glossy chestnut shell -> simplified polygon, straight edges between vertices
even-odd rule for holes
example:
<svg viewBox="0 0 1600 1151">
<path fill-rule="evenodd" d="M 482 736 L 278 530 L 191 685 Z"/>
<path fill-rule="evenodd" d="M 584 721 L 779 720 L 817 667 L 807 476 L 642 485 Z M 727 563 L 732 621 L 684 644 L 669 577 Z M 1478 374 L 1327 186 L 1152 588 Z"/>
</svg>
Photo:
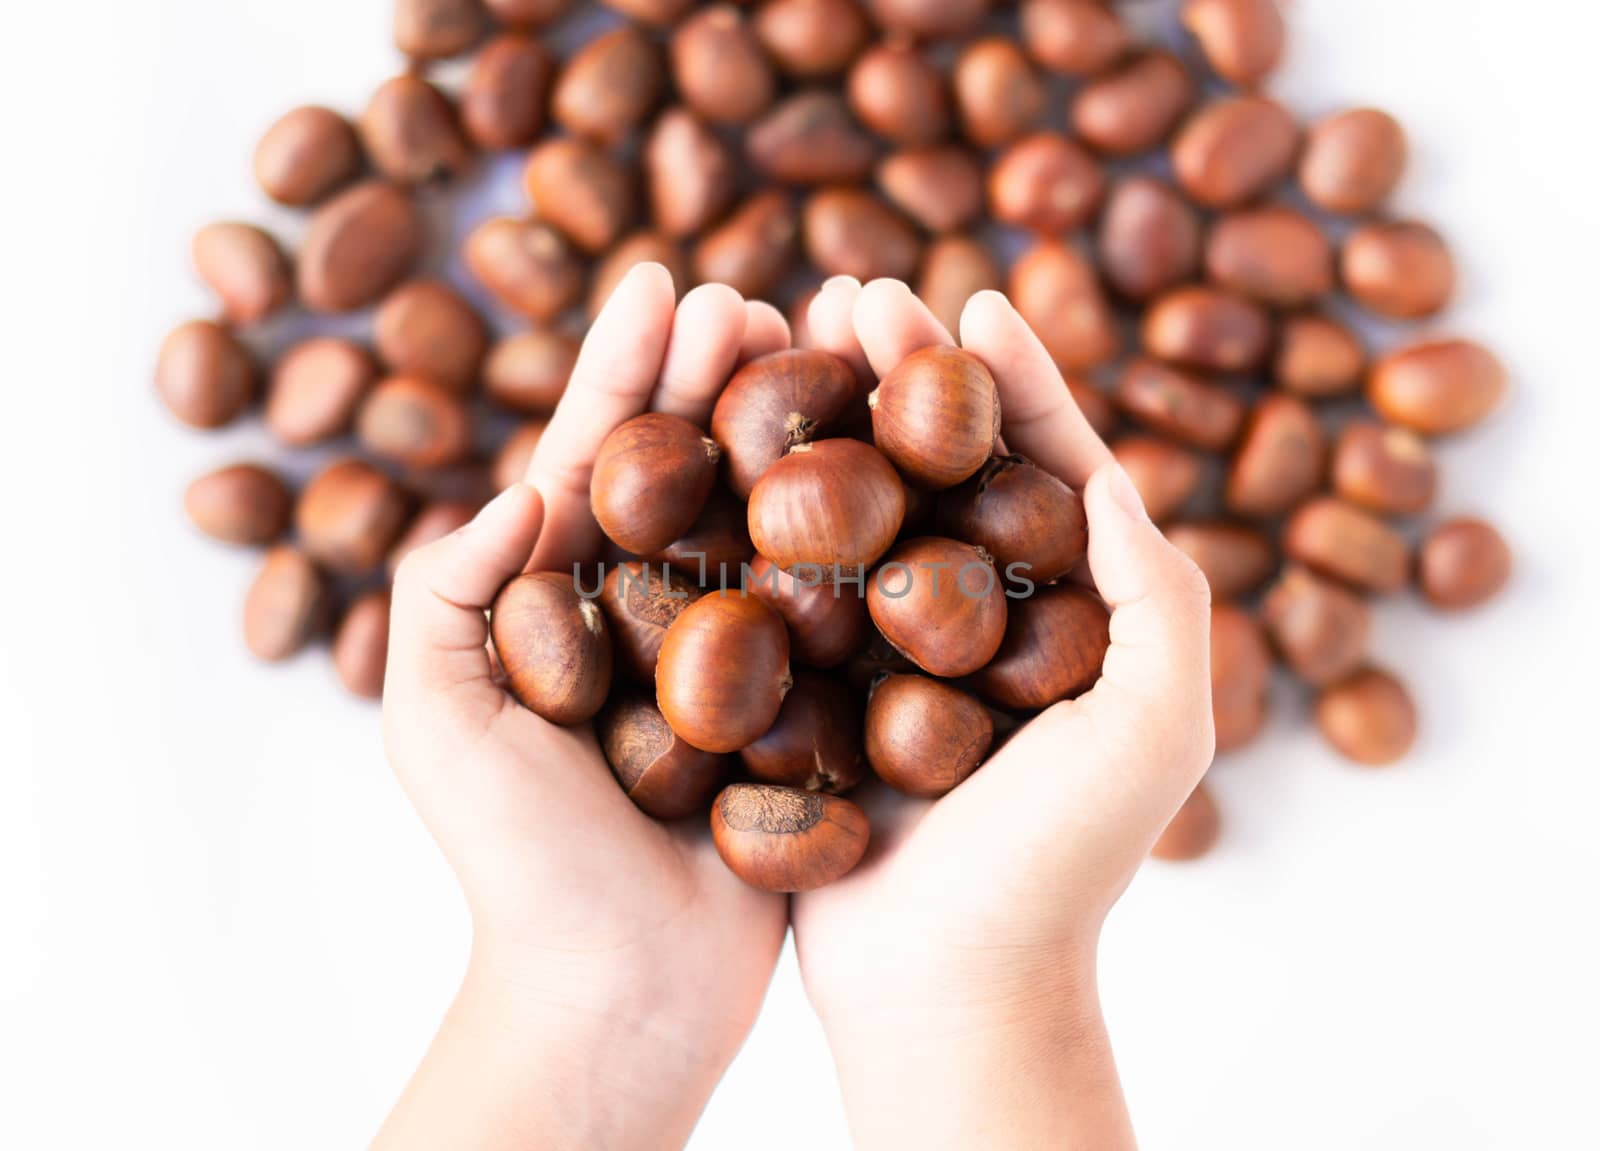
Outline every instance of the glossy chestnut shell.
<svg viewBox="0 0 1600 1151">
<path fill-rule="evenodd" d="M 717 591 L 700 598 L 679 614 L 667 630 L 656 665 L 657 704 L 674 731 L 696 748 L 719 753 L 738 751 L 759 739 L 772 725 L 791 686 L 788 638 L 781 617 L 757 598 L 735 591 Z"/>
<path fill-rule="evenodd" d="M 1007 587 L 987 553 L 971 545 L 932 536 L 906 541 L 891 551 L 869 581 L 866 596 L 869 613 L 883 636 L 922 669 L 942 677 L 958 677 L 977 671 L 993 658 L 1007 632 Z"/>
<path fill-rule="evenodd" d="M 975 473 L 990 455 L 1001 427 L 1001 410 L 995 382 L 987 367 L 976 356 L 957 348 L 937 345 L 911 354 L 886 375 L 869 398 L 875 444 L 911 482 L 932 489 L 950 488 Z"/>
<path fill-rule="evenodd" d="M 985 758 L 994 739 L 994 723 L 988 711 L 978 700 L 955 686 L 919 675 L 893 673 L 876 684 L 868 702 L 865 721 L 866 756 L 876 774 L 890 786 L 907 795 L 936 798 L 947 793 L 975 771 Z"/>
<path fill-rule="evenodd" d="M 590 720 L 604 706 L 612 681 L 612 645 L 604 614 L 593 601 L 580 597 L 571 572 L 533 572 L 514 579 L 497 595 L 490 612 L 491 637 L 510 691 L 522 704 L 553 724 L 572 725 Z"/>
<path fill-rule="evenodd" d="M 634 417 L 615 428 L 600 446 L 591 480 L 591 508 L 603 532 L 617 545 L 637 555 L 654 554 L 688 531 L 704 508 L 717 478 L 721 449 L 688 420 L 670 414 L 650 412 Z"/>
<path fill-rule="evenodd" d="M 721 858 L 734 873 L 750 885 L 774 892 L 808 891 L 825 886 L 844 876 L 859 862 L 866 849 L 870 832 L 866 814 L 851 801 L 831 795 L 770 785 L 734 784 L 723 790 L 712 804 L 711 821 L 713 840 Z"/>
</svg>

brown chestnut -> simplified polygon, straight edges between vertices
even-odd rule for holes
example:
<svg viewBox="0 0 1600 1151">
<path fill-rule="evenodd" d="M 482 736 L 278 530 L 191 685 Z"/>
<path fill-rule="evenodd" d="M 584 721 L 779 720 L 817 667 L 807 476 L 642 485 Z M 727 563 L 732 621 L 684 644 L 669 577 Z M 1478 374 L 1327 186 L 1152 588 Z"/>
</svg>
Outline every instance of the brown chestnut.
<svg viewBox="0 0 1600 1151">
<path fill-rule="evenodd" d="M 1409 558 L 1406 540 L 1376 516 L 1336 498 L 1323 497 L 1302 505 L 1285 525 L 1282 542 L 1285 556 L 1327 576 L 1350 584 L 1359 589 L 1382 594 L 1398 592 L 1406 583 L 1409 572 Z"/>
<path fill-rule="evenodd" d="M 464 131 L 475 146 L 487 151 L 506 150 L 530 146 L 544 128 L 549 89 L 555 72 L 555 62 L 546 47 L 533 37 L 509 32 L 488 42 L 477 55 L 461 96 L 460 110 Z"/>
<path fill-rule="evenodd" d="M 1105 177 L 1098 161 L 1070 138 L 1047 130 L 1029 135 L 1007 147 L 997 158 L 989 171 L 988 196 L 991 215 L 999 222 L 1051 235 L 1074 230 L 1086 224 L 1098 211 L 1105 192 Z"/>
<path fill-rule="evenodd" d="M 615 289 L 632 269 L 640 263 L 658 263 L 665 267 L 679 295 L 690 282 L 687 262 L 681 247 L 673 240 L 656 232 L 640 231 L 624 239 L 595 265 L 591 279 L 587 309 L 590 321 L 597 317 Z"/>
<path fill-rule="evenodd" d="M 491 467 L 491 482 L 495 491 L 502 491 L 514 484 L 526 481 L 534 454 L 548 426 L 548 421 L 541 419 L 532 419 L 520 424 L 502 444 L 493 459 Z"/>
<path fill-rule="evenodd" d="M 714 844 L 729 869 L 747 884 L 773 892 L 807 891 L 825 886 L 842 877 L 860 861 L 869 840 L 869 826 L 865 813 L 849 800 L 826 794 L 763 784 L 733 784 L 722 791 L 712 803 L 711 824 Z"/>
<path fill-rule="evenodd" d="M 886 375 L 868 398 L 876 447 L 913 483 L 935 490 L 951 487 L 974 474 L 988 458 L 1000 433 L 1001 412 L 997 388 L 988 368 L 974 354 L 951 346 L 934 346 L 911 353 Z"/>
<path fill-rule="evenodd" d="M 868 0 L 868 6 L 878 25 L 887 31 L 921 39 L 938 39 L 964 36 L 974 31 L 982 24 L 992 5 L 992 0 Z"/>
<path fill-rule="evenodd" d="M 1371 626 L 1371 611 L 1359 597 L 1338 585 L 1321 580 L 1302 567 L 1290 566 L 1268 593 L 1262 604 L 1262 620 L 1277 650 L 1300 680 L 1316 687 L 1351 674 L 1365 661 Z"/>
<path fill-rule="evenodd" d="M 1238 749 L 1253 741 L 1266 722 L 1272 662 L 1271 654 L 1261 628 L 1251 616 L 1239 608 L 1219 603 L 1212 609 L 1210 655 L 1213 715 L 1218 753 Z"/>
<path fill-rule="evenodd" d="M 939 521 L 944 534 L 982 549 L 993 558 L 995 567 L 1008 577 L 1015 567 L 1021 576 L 1038 583 L 1049 583 L 1066 574 L 1086 556 L 1088 538 L 1085 514 L 1079 495 L 1059 479 L 1019 454 L 992 457 L 969 481 L 940 495 Z"/>
<path fill-rule="evenodd" d="M 485 221 L 468 235 L 462 252 L 465 263 L 476 279 L 505 308 L 539 321 L 549 321 L 580 299 L 584 283 L 584 266 L 559 232 L 539 222 L 502 218 Z"/>
<path fill-rule="evenodd" d="M 397 375 L 379 383 L 365 399 L 356 415 L 356 434 L 362 445 L 376 456 L 419 468 L 438 468 L 462 461 L 472 449 L 472 426 L 469 412 L 461 399 L 428 380 Z"/>
<path fill-rule="evenodd" d="M 888 459 L 870 445 L 847 439 L 833 439 L 798 445 L 768 469 L 751 493 L 748 509 L 749 534 L 758 552 L 788 572 L 800 564 L 820 565 L 831 577 L 837 567 L 852 575 L 876 561 L 889 549 L 900 530 L 906 510 L 905 488 Z"/>
<path fill-rule="evenodd" d="M 1131 39 L 1120 18 L 1112 8 L 1095 0 L 1023 0 L 1020 15 L 1020 31 L 1025 48 L 1034 60 L 1049 71 L 1072 76 L 1092 76 L 1105 71 L 1116 64 L 1130 47 Z"/>
<path fill-rule="evenodd" d="M 238 222 L 220 222 L 203 227 L 196 233 L 191 246 L 193 263 L 197 273 L 221 300 L 225 316 L 234 323 L 246 325 L 257 323 L 277 312 L 289 302 L 293 293 L 293 283 L 288 261 L 277 241 L 265 231 L 252 225 Z"/>
<path fill-rule="evenodd" d="M 863 282 L 878 278 L 908 280 L 915 270 L 920 251 L 920 238 L 913 227 L 869 192 L 851 188 L 827 188 L 815 192 L 807 199 L 802 216 L 802 236 L 806 253 L 813 265 L 826 275 L 850 275 Z"/>
<path fill-rule="evenodd" d="M 1110 192 L 1099 225 L 1098 252 L 1109 286 L 1122 297 L 1138 301 L 1149 299 L 1187 280 L 1199 266 L 1202 230 L 1197 212 L 1170 186 L 1152 177 L 1135 176 L 1120 181 Z"/>
<path fill-rule="evenodd" d="M 347 691 L 360 698 L 380 699 L 383 693 L 390 629 L 390 592 L 386 589 L 377 589 L 360 595 L 347 609 L 334 634 L 332 649 L 332 661 L 338 678 Z"/>
<path fill-rule="evenodd" d="M 539 28 L 553 21 L 565 13 L 573 0 L 482 0 L 484 6 L 495 20 L 507 27 L 522 29 Z"/>
<path fill-rule="evenodd" d="M 983 172 L 978 157 L 966 148 L 952 145 L 895 152 L 885 158 L 878 168 L 877 179 L 883 194 L 899 209 L 930 232 L 938 235 L 973 223 L 983 213 Z"/>
<path fill-rule="evenodd" d="M 696 427 L 681 417 L 655 412 L 638 415 L 615 428 L 602 443 L 595 460 L 591 482 L 591 508 L 601 528 L 615 544 L 640 556 L 654 553 L 684 534 L 699 516 L 716 481 L 722 450 Z"/>
<path fill-rule="evenodd" d="M 764 735 L 739 751 L 745 768 L 756 781 L 813 791 L 841 794 L 858 784 L 863 776 L 862 727 L 861 709 L 854 694 L 843 683 L 815 672 L 798 671 L 774 723 Z"/>
<path fill-rule="evenodd" d="M 668 565 L 629 562 L 612 566 L 606 573 L 597 602 L 606 615 L 613 641 L 616 669 L 636 682 L 653 685 L 660 648 L 668 626 L 701 594 L 691 581 Z"/>
<path fill-rule="evenodd" d="M 1007 587 L 988 553 L 970 545 L 933 536 L 904 541 L 893 549 L 873 574 L 866 592 L 869 614 L 882 635 L 921 669 L 941 677 L 954 678 L 973 673 L 993 659 L 1006 633 Z"/>
<path fill-rule="evenodd" d="M 1284 308 L 1300 307 L 1331 292 L 1334 286 L 1334 262 L 1332 246 L 1320 228 L 1306 216 L 1288 207 L 1271 206 L 1232 212 L 1222 217 L 1213 227 L 1206 244 L 1205 264 L 1208 277 L 1216 284 L 1267 305 Z"/>
<path fill-rule="evenodd" d="M 405 526 L 411 508 L 409 499 L 396 483 L 369 464 L 354 458 L 333 462 L 310 480 L 301 494 L 295 513 L 295 525 L 302 545 L 309 556 L 338 575 L 363 576 L 377 569 Z"/>
<path fill-rule="evenodd" d="M 1092 381 L 1069 376 L 1065 382 L 1074 402 L 1095 433 L 1103 439 L 1108 439 L 1115 431 L 1119 422 L 1119 417 L 1108 394 Z"/>
<path fill-rule="evenodd" d="M 341 114 L 321 106 L 303 106 L 286 113 L 264 133 L 254 153 L 253 166 L 256 182 L 270 199 L 291 207 L 312 206 L 357 177 L 361 169 L 360 146 L 353 127 Z"/>
<path fill-rule="evenodd" d="M 808 442 L 838 422 L 859 394 L 851 365 L 824 351 L 791 349 L 763 356 L 745 365 L 732 377 L 715 405 L 711 422 L 711 435 L 727 455 L 727 485 L 742 499 L 747 499 L 764 472 L 796 444 Z"/>
<path fill-rule="evenodd" d="M 1285 317 L 1281 325 L 1271 368 L 1271 380 L 1281 389 L 1307 399 L 1333 398 L 1352 394 L 1360 388 L 1366 366 L 1366 352 L 1357 336 L 1346 326 L 1324 315 L 1308 314 Z"/>
<path fill-rule="evenodd" d="M 273 368 L 263 416 L 268 430 L 281 442 L 294 447 L 320 442 L 345 434 L 363 397 L 376 378 L 376 368 L 369 354 L 358 345 L 333 337 L 316 338 L 289 349 Z"/>
<path fill-rule="evenodd" d="M 1202 857 L 1211 851 L 1220 837 L 1221 825 L 1220 814 L 1207 786 L 1203 782 L 1198 784 L 1158 839 L 1151 852 L 1153 857 L 1172 862 L 1188 862 Z"/>
<path fill-rule="evenodd" d="M 1365 766 L 1386 766 L 1404 757 L 1415 741 L 1417 725 L 1416 709 L 1408 691 L 1400 681 L 1385 671 L 1367 668 L 1342 681 L 1324 688 L 1318 697 L 1315 710 L 1317 725 L 1327 742 L 1346 758 Z"/>
<path fill-rule="evenodd" d="M 1033 595 L 1010 603 L 1005 637 L 994 659 L 972 678 L 979 692 L 999 707 L 1015 711 L 1038 710 L 1087 691 L 1099 679 L 1110 640 L 1110 614 L 1097 595 L 1076 586 L 1067 584 L 1038 588 Z"/>
<path fill-rule="evenodd" d="M 749 22 L 738 8 L 726 3 L 704 8 L 681 22 L 673 33 L 670 46 L 671 68 L 676 86 L 685 103 L 702 118 L 715 123 L 747 124 L 767 109 L 775 97 L 777 82 L 773 67 Z"/>
<path fill-rule="evenodd" d="M 765 557 L 756 557 L 744 575 L 744 590 L 767 603 L 783 618 L 789 633 L 792 659 L 811 667 L 828 669 L 843 663 L 861 648 L 869 636 L 868 615 L 861 589 L 856 583 L 833 579 L 831 572 L 803 571 L 799 574 L 785 573 Z"/>
<path fill-rule="evenodd" d="M 546 416 L 553 412 L 565 390 L 579 352 L 579 340 L 565 333 L 551 330 L 532 330 L 506 337 L 493 347 L 484 363 L 483 379 L 486 395 L 499 406 L 518 413 Z"/>
<path fill-rule="evenodd" d="M 563 137 L 544 141 L 531 151 L 522 177 L 526 191 L 540 219 L 555 228 L 580 249 L 593 255 L 613 246 L 632 223 L 636 209 L 631 176 L 619 160 L 591 141 L 572 137 Z"/>
<path fill-rule="evenodd" d="M 1195 454 L 1166 440 L 1150 436 L 1126 435 L 1112 442 L 1110 446 L 1114 457 L 1130 478 L 1152 520 L 1160 523 L 1178 512 L 1197 493 L 1202 477 L 1200 460 Z"/>
<path fill-rule="evenodd" d="M 1243 401 L 1223 385 L 1209 382 L 1150 359 L 1140 358 L 1129 362 L 1119 376 L 1112 397 L 1117 406 L 1127 416 L 1161 434 L 1208 451 L 1224 451 L 1238 438 L 1247 410 Z"/>
<path fill-rule="evenodd" d="M 1416 320 L 1441 313 L 1455 292 L 1456 274 L 1453 257 L 1440 235 L 1426 224 L 1415 222 L 1377 222 L 1360 227 L 1346 238 L 1341 253 L 1341 276 L 1348 293 L 1364 307 L 1382 317 L 1397 320 Z"/>
<path fill-rule="evenodd" d="M 760 738 L 772 725 L 792 684 L 789 662 L 789 641 L 781 617 L 760 600 L 736 590 L 717 590 L 689 604 L 670 625 L 662 643 L 656 670 L 657 703 L 672 729 L 688 743 L 703 750 L 722 753 L 738 751 Z"/>
<path fill-rule="evenodd" d="M 485 22 L 483 9 L 477 0 L 396 0 L 393 6 L 393 34 L 395 45 L 402 54 L 417 60 L 441 59 L 458 55 L 472 46 L 483 32 Z"/>
<path fill-rule="evenodd" d="M 1202 206 L 1217 209 L 1233 208 L 1253 199 L 1283 179 L 1293 167 L 1299 142 L 1299 125 L 1283 106 L 1265 97 L 1244 95 L 1219 99 L 1203 107 L 1190 118 L 1173 141 L 1171 152 L 1176 180 L 1191 199 Z"/>
<path fill-rule="evenodd" d="M 447 500 L 438 500 L 428 504 L 421 509 L 389 551 L 386 563 L 387 574 L 392 581 L 404 559 L 413 552 L 446 537 L 471 521 L 478 511 L 478 505 L 470 502 Z"/>
<path fill-rule="evenodd" d="M 1272 539 L 1255 527 L 1223 521 L 1185 521 L 1165 527 L 1165 534 L 1171 543 L 1195 562 L 1207 579 L 1214 603 L 1240 598 L 1252 592 L 1270 577 L 1278 566 L 1278 557 Z"/>
<path fill-rule="evenodd" d="M 718 135 L 686 109 L 677 106 L 660 114 L 642 150 L 642 163 L 652 216 L 657 229 L 667 236 L 681 239 L 699 232 L 719 218 L 731 204 L 736 190 L 737 170 L 733 156 Z"/>
<path fill-rule="evenodd" d="M 511 693 L 526 707 L 552 723 L 572 726 L 592 719 L 605 704 L 612 680 L 612 645 L 603 611 L 592 601 L 581 597 L 570 572 L 533 572 L 515 578 L 497 594 L 490 611 L 490 634 Z"/>
<path fill-rule="evenodd" d="M 694 5 L 694 0 L 600 0 L 604 5 L 639 23 L 657 27 L 667 27 L 680 21 Z"/>
<path fill-rule="evenodd" d="M 185 425 L 200 429 L 215 429 L 230 423 L 249 405 L 256 391 L 256 370 L 249 351 L 227 328 L 209 321 L 190 321 L 174 329 L 164 340 L 159 351 L 155 371 L 155 388 L 171 414 Z"/>
<path fill-rule="evenodd" d="M 312 216 L 303 237 L 296 264 L 298 297 L 312 312 L 331 313 L 354 311 L 375 302 L 408 274 L 422 253 L 423 227 L 420 213 L 404 190 L 377 180 L 360 183 L 328 200 Z"/>
<path fill-rule="evenodd" d="M 776 105 L 751 128 L 746 137 L 746 153 L 756 169 L 770 180 L 795 185 L 852 184 L 868 176 L 880 152 L 877 142 L 857 125 L 842 97 L 830 90 L 812 89 L 793 94 Z"/>
<path fill-rule="evenodd" d="M 972 296 L 984 290 L 1000 290 L 1004 283 L 1000 268 L 986 245 L 972 236 L 951 234 L 934 238 L 925 249 L 915 292 L 949 333 L 959 333 L 961 315 Z"/>
<path fill-rule="evenodd" d="M 611 769 L 629 798 L 646 814 L 661 820 L 679 820 L 707 809 L 727 774 L 727 757 L 693 748 L 673 732 L 652 700 L 635 692 L 622 692 L 595 719 L 596 734 Z"/>
<path fill-rule="evenodd" d="M 1011 39 L 996 36 L 977 39 L 966 45 L 956 60 L 952 75 L 955 102 L 965 136 L 977 148 L 993 148 L 1012 142 L 1033 128 L 1043 113 L 1046 91 L 1021 48 Z"/>
<path fill-rule="evenodd" d="M 1393 117 L 1377 109 L 1360 108 L 1332 115 L 1311 127 L 1299 166 L 1299 182 L 1309 201 L 1326 211 L 1343 214 L 1357 214 L 1375 209 L 1398 184 L 1406 165 L 1408 147 L 1403 129 Z"/>
<path fill-rule="evenodd" d="M 268 552 L 246 596 L 243 612 L 243 632 L 247 649 L 258 659 L 272 663 L 288 659 L 303 649 L 323 626 L 327 614 L 329 593 L 326 579 L 310 559 L 291 545 L 279 545 Z"/>
<path fill-rule="evenodd" d="M 270 543 L 282 535 L 289 524 L 292 500 L 288 488 L 276 473 L 258 465 L 240 464 L 218 469 L 194 480 L 184 494 L 184 509 L 190 521 L 207 536 L 224 543 L 259 546 Z"/>
<path fill-rule="evenodd" d="M 1426 443 L 1408 429 L 1387 427 L 1370 421 L 1359 421 L 1346 425 L 1340 432 L 1333 454 L 1331 478 L 1335 494 L 1366 509 L 1385 515 L 1416 515 L 1427 509 L 1433 500 L 1437 485 L 1437 467 Z"/>
<path fill-rule="evenodd" d="M 870 47 L 854 62 L 846 83 L 849 106 L 857 118 L 874 133 L 901 147 L 916 148 L 931 146 L 948 135 L 951 117 L 945 80 L 936 65 L 915 45 L 897 39 Z"/>
<path fill-rule="evenodd" d="M 756 194 L 739 207 L 721 224 L 703 237 L 693 252 L 694 275 L 699 282 L 724 282 L 749 299 L 762 297 L 781 280 L 794 259 L 800 227 L 797 213 L 787 194 L 775 189 Z"/>
<path fill-rule="evenodd" d="M 1285 514 L 1311 496 L 1322 483 L 1326 460 L 1326 442 L 1319 419 L 1303 401 L 1288 395 L 1266 394 L 1255 407 L 1228 471 L 1224 493 L 1224 506 L 1233 514 L 1249 518 L 1275 518 Z"/>
<path fill-rule="evenodd" d="M 471 149 L 461 130 L 457 111 L 445 93 L 418 75 L 404 74 L 382 84 L 372 95 L 357 124 L 364 151 L 379 174 L 399 185 L 415 185 L 452 178 L 465 170 L 471 159 Z"/>
<path fill-rule="evenodd" d="M 1116 358 L 1123 343 L 1114 314 L 1101 288 L 1093 264 L 1069 243 L 1055 240 L 1038 240 L 1011 267 L 1008 295 L 1063 373 L 1087 371 Z"/>
<path fill-rule="evenodd" d="M 1446 435 L 1467 429 L 1482 420 L 1501 400 L 1507 388 L 1506 370 L 1495 355 L 1483 346 L 1467 340 L 1449 339 L 1424 341 L 1391 351 L 1376 362 L 1367 381 L 1367 395 L 1374 408 L 1388 421 L 1426 436 Z"/>
<path fill-rule="evenodd" d="M 746 505 L 722 488 L 716 488 L 712 493 L 700 515 L 685 533 L 650 557 L 653 561 L 669 564 L 702 587 L 737 587 L 744 564 L 754 557 L 755 549 L 748 532 Z"/>
<path fill-rule="evenodd" d="M 413 280 L 392 291 L 382 302 L 375 317 L 374 341 L 379 357 L 393 374 L 421 377 L 458 395 L 470 390 L 476 382 L 488 345 L 488 332 L 483 320 L 469 303 L 449 285 L 437 280 Z"/>
<path fill-rule="evenodd" d="M 1069 117 L 1074 131 L 1085 143 L 1105 155 L 1130 156 L 1162 145 L 1196 97 L 1196 85 L 1183 63 L 1173 54 L 1158 51 L 1141 55 L 1115 71 L 1091 81 L 1079 90 L 1070 104 Z"/>
<path fill-rule="evenodd" d="M 1459 518 L 1444 522 L 1431 531 L 1422 543 L 1419 552 L 1417 578 L 1422 594 L 1434 608 L 1452 611 L 1474 608 L 1495 597 L 1511 578 L 1512 554 L 1499 532 L 1491 525 L 1479 519 Z"/>
<path fill-rule="evenodd" d="M 565 63 L 551 93 L 551 118 L 571 132 L 608 145 L 616 143 L 640 124 L 654 107 L 666 83 L 666 71 L 659 48 L 642 30 L 626 24 L 590 40 Z"/>
<path fill-rule="evenodd" d="M 1283 54 L 1286 37 L 1285 21 L 1276 0 L 1186 0 L 1182 12 L 1182 23 L 1196 39 L 1213 71 L 1224 79 L 1241 86 L 1250 86 L 1262 80 L 1277 67 Z"/>
<path fill-rule="evenodd" d="M 766 0 L 755 16 L 755 31 L 762 45 L 786 75 L 801 78 L 827 77 L 842 72 L 865 44 L 871 32 L 867 19 L 856 0 Z"/>
<path fill-rule="evenodd" d="M 1270 318 L 1257 304 L 1231 293 L 1210 287 L 1192 286 L 1175 289 L 1159 297 L 1146 312 L 1140 331 L 1145 351 L 1157 358 L 1199 370 L 1226 373 L 1248 372 L 1261 364 L 1269 349 L 1272 335 Z"/>
<path fill-rule="evenodd" d="M 916 674 L 891 674 L 873 686 L 865 717 L 865 750 L 870 765 L 883 781 L 903 794 L 935 799 L 948 793 L 980 767 L 994 739 L 994 722 L 987 709 L 974 697 L 951 685 Z"/>
</svg>

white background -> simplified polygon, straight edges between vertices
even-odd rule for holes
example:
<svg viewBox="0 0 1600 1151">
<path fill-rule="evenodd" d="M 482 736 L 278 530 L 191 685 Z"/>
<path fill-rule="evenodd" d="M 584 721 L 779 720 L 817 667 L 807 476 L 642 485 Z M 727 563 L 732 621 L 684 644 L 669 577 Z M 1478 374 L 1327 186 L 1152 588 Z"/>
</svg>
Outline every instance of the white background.
<svg viewBox="0 0 1600 1151">
<path fill-rule="evenodd" d="M 4 396 L 0 642 L 0 1147 L 333 1148 L 363 1145 L 416 1061 L 460 974 L 468 927 L 449 875 L 385 770 L 374 711 L 343 699 L 321 655 L 270 671 L 248 661 L 235 628 L 252 560 L 195 539 L 178 514 L 186 478 L 251 451 L 253 432 L 204 437 L 178 432 L 153 401 L 148 370 L 163 330 L 208 306 L 185 266 L 186 236 L 205 218 L 263 214 L 249 183 L 248 153 L 257 131 L 288 105 L 314 98 L 350 107 L 391 68 L 384 0 L 81 0 L 12 6 L 5 17 L 1 392 Z M 1427 726 L 1411 761 L 1386 773 L 1348 767 L 1321 747 L 1288 693 L 1269 737 L 1212 773 L 1229 824 L 1224 846 L 1198 867 L 1146 869 L 1110 922 L 1101 959 L 1106 1007 L 1130 1102 L 1147 1148 L 1597 1147 L 1597 808 L 1596 395 L 1596 17 L 1566 0 L 1297 0 L 1285 98 L 1307 115 L 1359 100 L 1387 105 L 1411 128 L 1417 157 L 1401 205 L 1428 215 L 1456 244 L 1467 289 L 1449 324 L 1498 346 L 1515 372 L 1515 398 L 1490 426 L 1444 448 L 1443 510 L 1484 512 L 1503 525 L 1520 558 L 1512 594 L 1471 620 L 1442 620 L 1403 600 L 1382 607 L 1378 649 L 1415 684 Z M 787 957 L 755 1033 L 706 1115 L 693 1147 L 831 1148 L 847 1144 L 827 1053 Z"/>
</svg>

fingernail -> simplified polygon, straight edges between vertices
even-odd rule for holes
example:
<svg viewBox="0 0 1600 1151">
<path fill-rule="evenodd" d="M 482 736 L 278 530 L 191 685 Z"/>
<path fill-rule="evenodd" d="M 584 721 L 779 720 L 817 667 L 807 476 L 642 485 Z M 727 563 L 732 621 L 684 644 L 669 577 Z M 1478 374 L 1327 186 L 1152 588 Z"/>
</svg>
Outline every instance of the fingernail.
<svg viewBox="0 0 1600 1151">
<path fill-rule="evenodd" d="M 1107 465 L 1107 482 L 1110 496 L 1115 504 L 1130 517 L 1138 521 L 1149 522 L 1150 518 L 1140 494 L 1125 470 L 1117 463 Z"/>
<path fill-rule="evenodd" d="M 828 278 L 822 285 L 821 291 L 828 291 L 834 289 L 859 289 L 862 285 L 854 276 L 842 274 Z"/>
</svg>

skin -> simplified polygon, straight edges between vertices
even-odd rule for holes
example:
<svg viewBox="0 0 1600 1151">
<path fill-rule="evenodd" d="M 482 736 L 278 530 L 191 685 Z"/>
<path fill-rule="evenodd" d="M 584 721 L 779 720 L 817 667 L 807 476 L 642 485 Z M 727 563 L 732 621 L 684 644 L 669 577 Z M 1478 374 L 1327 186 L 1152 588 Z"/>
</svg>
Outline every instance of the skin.
<svg viewBox="0 0 1600 1151">
<path fill-rule="evenodd" d="M 1212 759 L 1207 582 L 1151 525 L 1129 483 L 1076 407 L 1047 353 L 998 292 L 974 296 L 961 319 L 961 343 L 987 361 L 1000 387 L 1006 444 L 1083 490 L 1090 528 L 1089 574 L 1114 611 L 1104 677 L 1089 694 L 1046 711 L 946 798 L 922 802 L 870 787 L 855 792 L 873 819 L 873 842 L 863 863 L 837 885 L 787 899 L 745 889 L 717 860 L 702 820 L 666 828 L 641 815 L 615 786 L 588 729 L 555 729 L 516 705 L 495 682 L 482 610 L 505 580 L 524 568 L 559 569 L 596 554 L 602 539 L 588 508 L 588 470 L 607 431 L 648 407 L 703 423 L 735 362 L 788 344 L 781 316 L 715 285 L 694 289 L 674 314 L 671 281 L 658 265 L 630 272 L 600 317 L 528 475 L 459 532 L 408 557 L 397 578 L 385 714 L 386 742 L 398 776 L 459 876 L 473 915 L 474 954 L 455 1006 L 375 1144 L 379 1148 L 680 1147 L 753 1022 L 788 924 L 792 923 L 806 986 L 832 1047 L 857 1148 L 1079 1147 L 1110 1151 L 1135 1145 L 1097 999 L 1095 957 L 1103 918 Z M 915 348 L 954 340 L 902 283 L 838 278 L 825 284 L 809 311 L 810 343 L 845 356 L 861 374 L 882 374 Z"/>
</svg>

